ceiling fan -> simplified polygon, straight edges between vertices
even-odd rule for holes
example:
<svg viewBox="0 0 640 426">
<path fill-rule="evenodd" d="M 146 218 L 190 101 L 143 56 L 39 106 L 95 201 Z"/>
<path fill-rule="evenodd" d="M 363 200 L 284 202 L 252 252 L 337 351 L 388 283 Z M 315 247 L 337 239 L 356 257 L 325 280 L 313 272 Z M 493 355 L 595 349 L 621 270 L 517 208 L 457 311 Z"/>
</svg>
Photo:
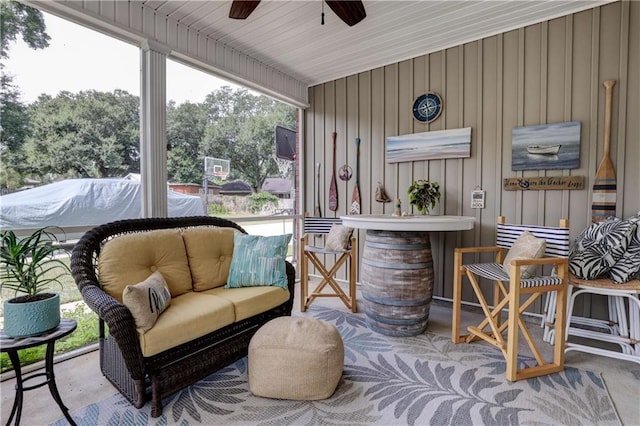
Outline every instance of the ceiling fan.
<svg viewBox="0 0 640 426">
<path fill-rule="evenodd" d="M 366 17 L 366 12 L 363 4 L 361 0 L 324 0 L 327 4 L 340 19 L 344 21 L 347 25 L 352 26 L 360 22 Z M 260 0 L 233 0 L 228 17 L 235 19 L 245 19 L 253 12 L 260 2 Z"/>
</svg>

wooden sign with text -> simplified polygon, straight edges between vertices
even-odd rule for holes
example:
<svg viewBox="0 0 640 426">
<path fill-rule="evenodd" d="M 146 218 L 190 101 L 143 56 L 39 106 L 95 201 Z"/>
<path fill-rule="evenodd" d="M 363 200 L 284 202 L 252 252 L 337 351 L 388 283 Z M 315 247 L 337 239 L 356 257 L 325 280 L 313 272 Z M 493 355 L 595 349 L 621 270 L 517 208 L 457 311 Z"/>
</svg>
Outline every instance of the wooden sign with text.
<svg viewBox="0 0 640 426">
<path fill-rule="evenodd" d="M 554 177 L 536 177 L 514 178 L 507 178 L 503 179 L 503 190 L 577 190 L 584 189 L 584 176 L 556 176 Z"/>
</svg>

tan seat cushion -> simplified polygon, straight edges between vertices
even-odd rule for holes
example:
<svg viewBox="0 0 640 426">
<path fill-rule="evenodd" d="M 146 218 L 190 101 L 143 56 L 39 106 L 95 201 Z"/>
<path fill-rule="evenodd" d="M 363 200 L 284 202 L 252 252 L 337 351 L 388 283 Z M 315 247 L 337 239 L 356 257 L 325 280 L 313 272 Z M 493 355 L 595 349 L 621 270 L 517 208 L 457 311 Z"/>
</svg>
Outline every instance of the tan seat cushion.
<svg viewBox="0 0 640 426">
<path fill-rule="evenodd" d="M 229 301 L 220 297 L 201 293 L 189 292 L 172 299 L 171 305 L 165 310 L 151 329 L 145 333 L 139 333 L 140 343 L 143 355 L 147 357 L 192 340 L 235 322 L 234 305 Z"/>
<path fill-rule="evenodd" d="M 104 291 L 122 303 L 122 294 L 125 287 L 142 282 L 154 272 L 159 271 L 165 279 L 172 297 L 178 296 L 192 290 L 191 275 L 182 236 L 180 230 L 157 230 L 148 232 L 126 235 L 113 239 L 105 244 L 100 255 L 98 264 L 100 281 Z"/>
<path fill-rule="evenodd" d="M 329 398 L 334 392 L 341 378 L 344 364 L 344 348 L 342 339 L 336 328 L 327 322 L 313 318 L 293 317 L 280 317 L 270 321 L 259 329 L 250 342 L 248 360 L 249 386 L 251 392 L 255 395 L 264 397 L 297 400 L 316 400 Z"/>
<path fill-rule="evenodd" d="M 229 301 L 234 304 L 236 321 L 242 320 L 266 311 L 280 305 L 288 300 L 290 296 L 289 291 L 279 287 L 250 287 L 226 289 L 227 288 L 216 288 L 202 293 L 207 294 L 215 295 Z"/>
<path fill-rule="evenodd" d="M 235 229 L 230 228 L 190 228 L 182 231 L 193 282 L 193 290 L 202 291 L 222 286 L 226 284 L 233 254 Z"/>
</svg>

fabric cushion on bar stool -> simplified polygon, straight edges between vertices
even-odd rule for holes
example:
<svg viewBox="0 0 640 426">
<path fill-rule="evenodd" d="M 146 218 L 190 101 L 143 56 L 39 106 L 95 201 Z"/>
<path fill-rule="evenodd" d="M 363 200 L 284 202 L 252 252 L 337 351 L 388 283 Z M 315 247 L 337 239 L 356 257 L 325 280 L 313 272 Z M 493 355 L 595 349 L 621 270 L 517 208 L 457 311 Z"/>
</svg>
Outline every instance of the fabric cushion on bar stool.
<svg viewBox="0 0 640 426">
<path fill-rule="evenodd" d="M 334 392 L 341 378 L 344 364 L 344 348 L 342 339 L 336 328 L 327 322 L 313 318 L 297 317 L 280 317 L 270 321 L 260 328 L 252 338 L 249 345 L 248 364 L 249 389 L 254 395 L 263 397 L 296 400 L 317 400 L 329 398 Z"/>
</svg>

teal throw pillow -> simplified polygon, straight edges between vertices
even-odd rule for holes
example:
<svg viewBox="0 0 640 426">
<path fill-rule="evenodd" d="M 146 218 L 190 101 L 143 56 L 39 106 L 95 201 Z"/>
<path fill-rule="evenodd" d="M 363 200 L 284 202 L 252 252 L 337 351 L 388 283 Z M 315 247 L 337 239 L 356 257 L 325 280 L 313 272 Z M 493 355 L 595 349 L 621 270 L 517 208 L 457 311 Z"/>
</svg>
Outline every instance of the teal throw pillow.
<svg viewBox="0 0 640 426">
<path fill-rule="evenodd" d="M 234 233 L 234 246 L 229 275 L 225 288 L 235 288 L 257 286 L 278 286 L 288 290 L 285 262 L 288 247 L 292 234 L 273 236 L 259 236 Z"/>
</svg>

